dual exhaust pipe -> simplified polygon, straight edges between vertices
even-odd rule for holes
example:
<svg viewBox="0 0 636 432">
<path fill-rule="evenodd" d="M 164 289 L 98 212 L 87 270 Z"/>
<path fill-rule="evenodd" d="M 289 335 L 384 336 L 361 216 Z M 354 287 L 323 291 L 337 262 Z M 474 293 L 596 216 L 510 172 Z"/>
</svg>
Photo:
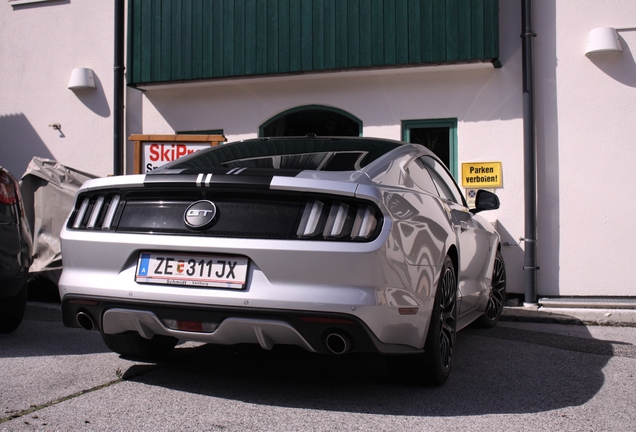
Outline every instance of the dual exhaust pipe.
<svg viewBox="0 0 636 432">
<path fill-rule="evenodd" d="M 95 328 L 95 324 L 91 316 L 84 312 L 79 312 L 76 316 L 76 320 L 80 327 L 86 330 L 94 330 Z"/>
<path fill-rule="evenodd" d="M 350 337 L 346 334 L 342 332 L 332 332 L 326 335 L 325 344 L 328 350 L 333 354 L 343 354 L 349 351 L 352 347 L 352 343 Z"/>
</svg>

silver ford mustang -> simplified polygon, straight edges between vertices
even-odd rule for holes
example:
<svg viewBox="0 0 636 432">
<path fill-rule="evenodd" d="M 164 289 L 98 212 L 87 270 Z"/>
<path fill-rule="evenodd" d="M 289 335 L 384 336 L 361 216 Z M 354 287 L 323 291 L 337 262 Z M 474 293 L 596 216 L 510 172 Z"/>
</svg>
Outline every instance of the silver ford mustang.
<svg viewBox="0 0 636 432">
<path fill-rule="evenodd" d="M 292 344 L 317 353 L 373 352 L 386 354 L 389 361 L 416 368 L 408 373 L 419 381 L 439 385 L 448 378 L 455 350 L 456 331 L 475 321 L 482 326 L 495 326 L 503 309 L 506 280 L 498 233 L 477 212 L 499 208 L 497 195 L 478 190 L 475 208 L 470 210 L 451 176 L 439 160 L 422 146 L 381 139 L 359 138 L 327 138 L 310 136 L 295 138 L 264 138 L 231 143 L 193 153 L 147 174 L 90 180 L 79 190 L 74 208 L 62 232 L 63 272 L 59 283 L 64 325 L 100 331 L 108 348 L 125 356 L 148 358 L 167 354 L 179 339 L 220 344 L 255 343 L 268 350 L 277 344 Z"/>
</svg>

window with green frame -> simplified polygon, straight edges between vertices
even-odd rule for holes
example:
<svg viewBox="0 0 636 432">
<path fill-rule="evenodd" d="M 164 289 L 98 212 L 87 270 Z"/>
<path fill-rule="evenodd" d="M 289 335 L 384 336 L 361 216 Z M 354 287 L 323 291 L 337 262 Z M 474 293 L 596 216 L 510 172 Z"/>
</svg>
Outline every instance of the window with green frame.
<svg viewBox="0 0 636 432">
<path fill-rule="evenodd" d="M 457 180 L 458 174 L 457 147 L 457 119 L 453 118 L 445 119 L 409 120 L 402 120 L 402 140 L 405 142 L 420 144 L 426 147 L 439 157 L 453 175 Z"/>
</svg>

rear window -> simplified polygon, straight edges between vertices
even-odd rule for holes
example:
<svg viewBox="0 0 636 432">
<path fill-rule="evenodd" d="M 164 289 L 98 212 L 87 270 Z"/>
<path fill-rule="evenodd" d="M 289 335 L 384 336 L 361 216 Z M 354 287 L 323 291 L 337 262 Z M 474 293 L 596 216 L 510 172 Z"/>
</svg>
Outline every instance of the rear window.
<svg viewBox="0 0 636 432">
<path fill-rule="evenodd" d="M 218 168 L 230 169 L 235 168 L 254 168 L 282 170 L 354 171 L 361 168 L 401 145 L 399 142 L 358 138 L 329 139 L 301 138 L 264 139 L 250 140 L 227 144 L 200 151 L 159 168 L 152 173 L 164 173 L 175 170 L 206 170 Z"/>
</svg>

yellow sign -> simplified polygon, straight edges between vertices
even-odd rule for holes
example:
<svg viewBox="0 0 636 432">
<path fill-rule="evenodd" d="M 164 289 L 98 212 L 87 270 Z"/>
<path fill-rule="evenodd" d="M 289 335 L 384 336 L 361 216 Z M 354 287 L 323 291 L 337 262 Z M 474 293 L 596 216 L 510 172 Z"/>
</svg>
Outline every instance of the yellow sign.
<svg viewBox="0 0 636 432">
<path fill-rule="evenodd" d="M 499 188 L 503 186 L 502 171 L 502 166 L 501 162 L 472 162 L 470 163 L 462 163 L 462 187 L 467 188 L 475 189 L 482 188 Z"/>
</svg>

